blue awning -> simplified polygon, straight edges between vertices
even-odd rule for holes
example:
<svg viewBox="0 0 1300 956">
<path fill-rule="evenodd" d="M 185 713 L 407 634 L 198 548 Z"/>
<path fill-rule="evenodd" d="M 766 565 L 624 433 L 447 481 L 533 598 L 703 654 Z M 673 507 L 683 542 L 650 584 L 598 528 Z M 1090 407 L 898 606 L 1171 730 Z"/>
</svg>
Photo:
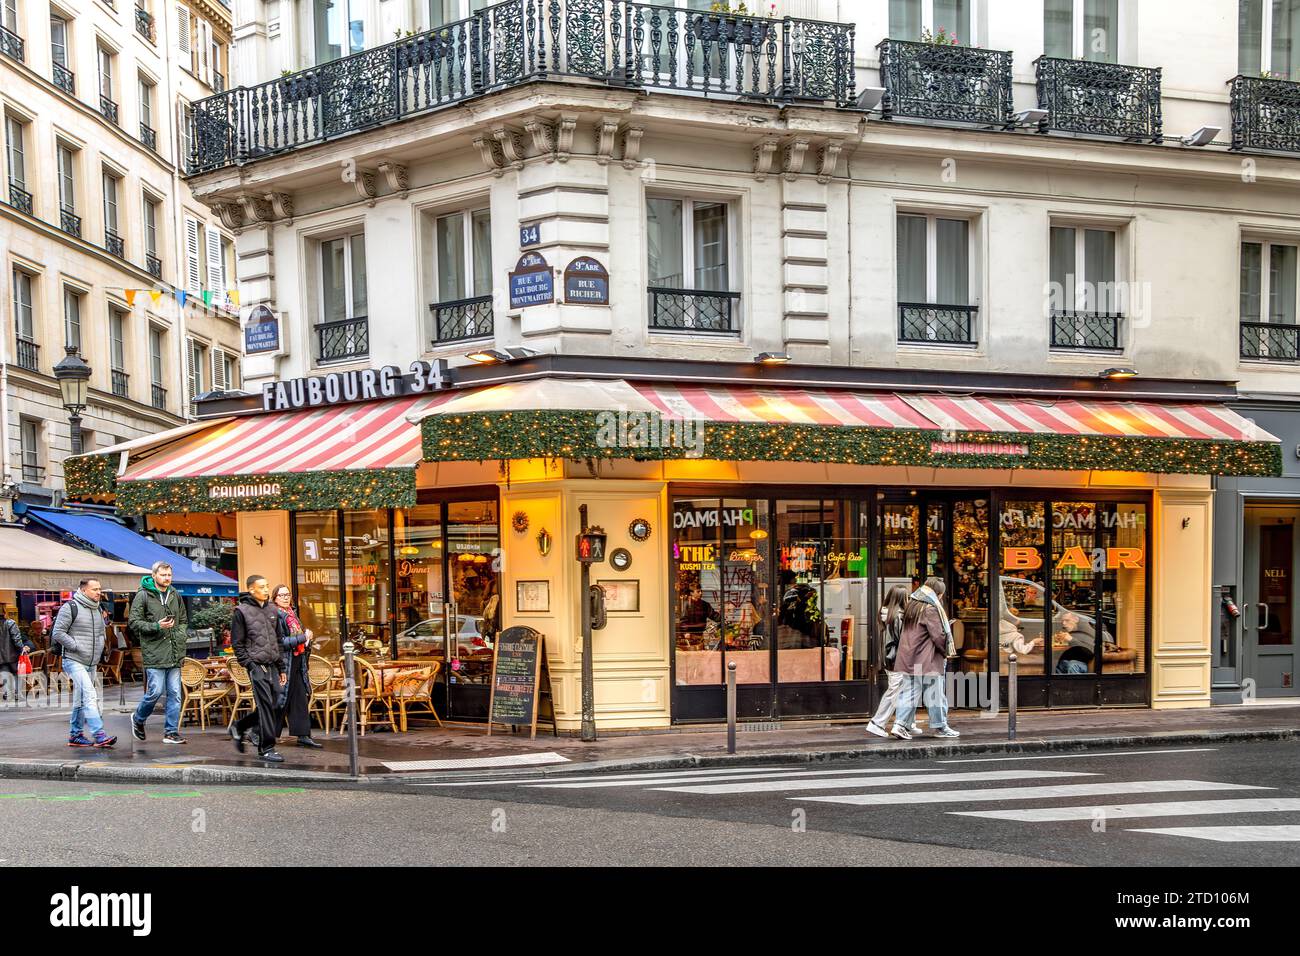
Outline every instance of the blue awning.
<svg viewBox="0 0 1300 956">
<path fill-rule="evenodd" d="M 198 564 L 190 558 L 172 551 L 128 529 L 114 520 L 97 515 L 28 506 L 23 513 L 41 525 L 84 543 L 108 556 L 143 567 L 150 567 L 156 561 L 163 560 L 173 565 L 173 585 L 185 596 L 238 596 L 239 590 L 237 583 L 229 577 Z"/>
</svg>

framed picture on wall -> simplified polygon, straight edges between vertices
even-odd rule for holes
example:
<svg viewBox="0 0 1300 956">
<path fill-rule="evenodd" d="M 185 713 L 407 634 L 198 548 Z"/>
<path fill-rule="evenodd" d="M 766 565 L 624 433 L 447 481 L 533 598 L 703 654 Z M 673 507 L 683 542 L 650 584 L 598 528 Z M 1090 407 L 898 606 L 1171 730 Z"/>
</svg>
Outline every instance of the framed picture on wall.
<svg viewBox="0 0 1300 956">
<path fill-rule="evenodd" d="M 600 580 L 596 583 L 605 591 L 606 611 L 610 613 L 621 612 L 639 612 L 639 580 Z"/>
<path fill-rule="evenodd" d="M 549 580 L 521 580 L 516 583 L 516 612 L 549 612 Z"/>
</svg>

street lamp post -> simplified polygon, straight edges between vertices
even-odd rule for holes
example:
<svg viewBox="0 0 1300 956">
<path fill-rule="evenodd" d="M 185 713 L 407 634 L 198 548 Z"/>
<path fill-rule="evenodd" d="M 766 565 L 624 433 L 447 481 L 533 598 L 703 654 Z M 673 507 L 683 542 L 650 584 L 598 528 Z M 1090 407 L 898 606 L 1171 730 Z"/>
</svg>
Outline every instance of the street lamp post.
<svg viewBox="0 0 1300 956">
<path fill-rule="evenodd" d="M 77 347 L 70 344 L 65 347 L 66 356 L 54 366 L 53 373 L 59 385 L 63 406 L 68 413 L 71 431 L 72 455 L 80 455 L 82 450 L 81 412 L 86 408 L 88 384 L 92 369 L 77 353 Z"/>
</svg>

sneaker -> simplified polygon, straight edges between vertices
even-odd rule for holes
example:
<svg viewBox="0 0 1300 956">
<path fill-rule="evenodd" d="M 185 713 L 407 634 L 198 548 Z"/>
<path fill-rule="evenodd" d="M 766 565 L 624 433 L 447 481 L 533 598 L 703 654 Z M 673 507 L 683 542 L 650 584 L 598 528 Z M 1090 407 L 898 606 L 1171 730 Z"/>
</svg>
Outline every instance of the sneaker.
<svg viewBox="0 0 1300 956">
<path fill-rule="evenodd" d="M 132 717 L 131 723 L 132 727 L 132 733 L 135 739 L 139 741 L 146 741 L 145 725 Z"/>
<path fill-rule="evenodd" d="M 912 736 L 907 729 L 903 728 L 901 725 L 895 724 L 891 732 L 892 736 L 904 740 L 908 740 L 912 739 Z"/>
<path fill-rule="evenodd" d="M 875 723 L 874 719 L 867 724 L 866 729 L 869 733 L 879 737 L 886 737 L 889 735 L 887 730 L 876 723 Z"/>
<path fill-rule="evenodd" d="M 177 733 L 169 733 L 164 735 L 163 742 L 166 744 L 182 745 L 187 744 L 187 741 Z"/>
<path fill-rule="evenodd" d="M 93 746 L 97 748 L 110 748 L 116 743 L 118 738 L 116 736 L 108 735 L 102 731 L 95 734 L 95 738 Z"/>
<path fill-rule="evenodd" d="M 74 747 L 92 747 L 96 745 L 82 733 L 70 736 L 67 746 Z"/>
<path fill-rule="evenodd" d="M 918 724 L 914 722 L 908 729 L 913 736 L 924 736 L 924 729 Z"/>
<path fill-rule="evenodd" d="M 960 736 L 959 732 L 949 726 L 938 729 L 934 733 L 934 737 L 945 738 L 956 738 Z"/>
</svg>

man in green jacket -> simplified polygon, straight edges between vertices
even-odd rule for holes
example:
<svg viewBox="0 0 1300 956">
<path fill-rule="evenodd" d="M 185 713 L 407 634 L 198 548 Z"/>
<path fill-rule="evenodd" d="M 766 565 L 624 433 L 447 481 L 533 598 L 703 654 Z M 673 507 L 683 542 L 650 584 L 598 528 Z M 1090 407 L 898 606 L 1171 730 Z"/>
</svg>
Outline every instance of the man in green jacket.
<svg viewBox="0 0 1300 956">
<path fill-rule="evenodd" d="M 131 604 L 128 622 L 129 632 L 140 642 L 146 675 L 146 691 L 132 718 L 133 735 L 138 741 L 146 740 L 145 723 L 165 689 L 166 693 L 164 744 L 186 744 L 179 732 L 179 721 L 182 708 L 180 666 L 185 656 L 187 639 L 187 613 L 183 598 L 171 584 L 173 572 L 170 564 L 159 560 L 152 565 L 152 575 L 143 577 Z"/>
</svg>

